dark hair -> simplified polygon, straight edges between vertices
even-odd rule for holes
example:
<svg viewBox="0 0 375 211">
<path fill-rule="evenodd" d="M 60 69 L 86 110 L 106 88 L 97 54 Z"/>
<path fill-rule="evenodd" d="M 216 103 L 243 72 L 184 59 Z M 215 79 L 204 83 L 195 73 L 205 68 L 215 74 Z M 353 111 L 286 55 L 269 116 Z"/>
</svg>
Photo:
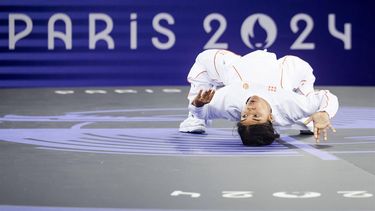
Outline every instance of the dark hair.
<svg viewBox="0 0 375 211">
<path fill-rule="evenodd" d="M 247 146 L 261 146 L 268 145 L 272 144 L 274 140 L 280 137 L 280 136 L 275 130 L 272 124 L 269 120 L 268 122 L 260 124 L 250 125 L 244 125 L 240 122 L 237 123 L 237 129 L 238 133 L 240 136 L 243 144 Z"/>
</svg>

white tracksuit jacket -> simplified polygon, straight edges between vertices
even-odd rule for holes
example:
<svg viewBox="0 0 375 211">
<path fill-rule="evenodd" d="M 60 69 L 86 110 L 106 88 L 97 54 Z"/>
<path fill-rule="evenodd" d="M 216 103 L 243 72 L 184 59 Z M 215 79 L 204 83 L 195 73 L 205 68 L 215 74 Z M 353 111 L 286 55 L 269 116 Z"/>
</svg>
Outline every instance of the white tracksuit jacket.
<svg viewBox="0 0 375 211">
<path fill-rule="evenodd" d="M 226 119 L 239 122 L 241 113 L 247 100 L 251 96 L 256 95 L 261 97 L 269 103 L 271 107 L 275 126 L 285 126 L 300 123 L 299 120 L 308 117 L 318 111 L 326 111 L 331 118 L 336 114 L 338 107 L 337 97 L 330 93 L 329 91 L 323 90 L 311 93 L 306 96 L 284 89 L 271 89 L 267 86 L 256 84 L 249 85 L 246 83 L 240 82 L 236 82 L 220 89 L 216 92 L 211 102 L 202 107 L 198 108 L 192 105 L 189 106 L 189 110 L 198 118 L 203 119 Z"/>
</svg>

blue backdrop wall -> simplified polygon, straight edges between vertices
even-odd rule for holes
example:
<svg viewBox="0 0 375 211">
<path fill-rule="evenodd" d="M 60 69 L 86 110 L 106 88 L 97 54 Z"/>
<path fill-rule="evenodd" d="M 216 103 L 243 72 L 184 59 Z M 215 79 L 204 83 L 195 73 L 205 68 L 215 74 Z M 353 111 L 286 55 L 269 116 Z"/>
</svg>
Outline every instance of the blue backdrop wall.
<svg viewBox="0 0 375 211">
<path fill-rule="evenodd" d="M 168 85 L 187 85 L 186 76 L 197 54 L 205 49 L 212 48 L 228 49 L 242 55 L 255 50 L 266 48 L 280 57 L 289 54 L 298 56 L 309 62 L 314 69 L 318 85 L 375 85 L 375 76 L 374 69 L 375 9 L 373 1 L 357 0 L 274 0 L 112 0 L 1 0 L 0 5 L 0 87 L 84 86 Z"/>
</svg>

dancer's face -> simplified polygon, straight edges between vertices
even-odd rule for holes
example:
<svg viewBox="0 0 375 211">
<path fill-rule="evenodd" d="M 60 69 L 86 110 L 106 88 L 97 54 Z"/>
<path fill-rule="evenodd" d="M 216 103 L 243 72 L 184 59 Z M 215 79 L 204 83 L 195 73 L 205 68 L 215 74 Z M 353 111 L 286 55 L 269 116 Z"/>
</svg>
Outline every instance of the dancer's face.
<svg viewBox="0 0 375 211">
<path fill-rule="evenodd" d="M 258 96 L 255 95 L 251 97 L 248 100 L 245 107 L 241 113 L 241 118 L 240 122 L 244 125 L 252 125 L 266 123 L 267 121 L 271 121 L 272 123 L 272 111 L 270 106 L 268 102 L 262 98 Z"/>
</svg>

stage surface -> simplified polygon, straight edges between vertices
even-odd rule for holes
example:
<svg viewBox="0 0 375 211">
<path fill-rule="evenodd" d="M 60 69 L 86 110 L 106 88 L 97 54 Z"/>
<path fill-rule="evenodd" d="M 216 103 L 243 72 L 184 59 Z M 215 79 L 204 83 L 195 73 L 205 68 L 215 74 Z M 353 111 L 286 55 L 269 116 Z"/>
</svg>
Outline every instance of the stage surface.
<svg viewBox="0 0 375 211">
<path fill-rule="evenodd" d="M 0 210 L 14 211 L 35 210 L 41 211 L 122 210 L 144 211 L 159 210 L 335 210 L 345 211 L 375 210 L 375 87 L 317 87 L 328 89 L 339 97 L 340 108 L 332 123 L 338 133 L 329 133 L 329 140 L 316 145 L 312 136 L 300 136 L 298 130 L 281 129 L 282 139 L 267 147 L 244 147 L 235 131 L 235 123 L 223 120 L 215 121 L 204 135 L 178 133 L 178 125 L 187 115 L 187 97 L 188 87 L 179 87 L 113 87 L 10 89 L 0 89 Z"/>
</svg>

